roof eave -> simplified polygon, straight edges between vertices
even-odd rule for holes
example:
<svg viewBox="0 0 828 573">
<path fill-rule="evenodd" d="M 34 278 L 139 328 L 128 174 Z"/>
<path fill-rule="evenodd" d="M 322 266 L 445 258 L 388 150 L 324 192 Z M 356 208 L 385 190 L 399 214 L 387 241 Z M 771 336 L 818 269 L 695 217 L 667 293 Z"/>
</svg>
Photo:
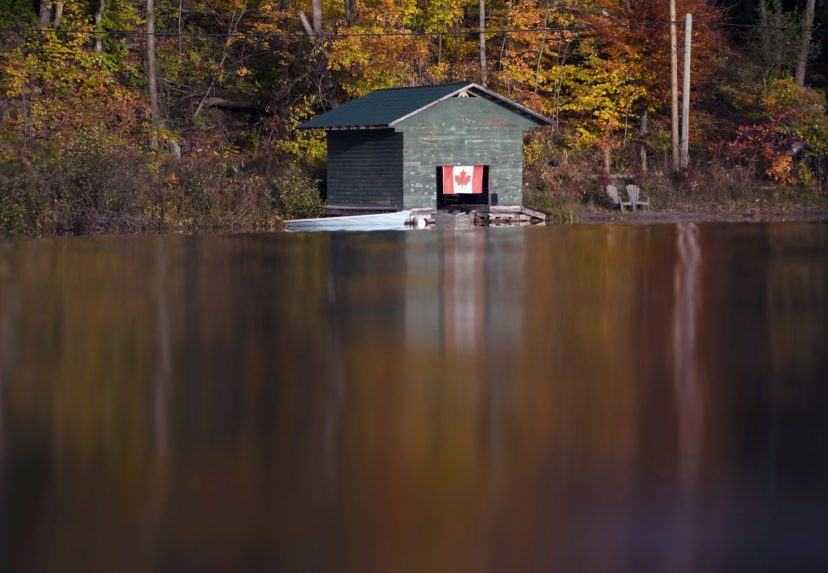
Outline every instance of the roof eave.
<svg viewBox="0 0 828 573">
<path fill-rule="evenodd" d="M 309 126 L 305 124 L 301 124 L 296 128 L 303 130 L 319 129 L 327 131 L 344 131 L 363 130 L 382 129 L 386 129 L 390 127 L 390 124 L 363 125 L 319 125 Z"/>
<path fill-rule="evenodd" d="M 495 99 L 505 104 L 513 107 L 530 116 L 539 122 L 546 125 L 552 125 L 553 121 L 549 118 L 546 117 L 515 101 L 505 97 L 485 87 L 472 82 L 471 87 L 482 92 Z"/>
</svg>

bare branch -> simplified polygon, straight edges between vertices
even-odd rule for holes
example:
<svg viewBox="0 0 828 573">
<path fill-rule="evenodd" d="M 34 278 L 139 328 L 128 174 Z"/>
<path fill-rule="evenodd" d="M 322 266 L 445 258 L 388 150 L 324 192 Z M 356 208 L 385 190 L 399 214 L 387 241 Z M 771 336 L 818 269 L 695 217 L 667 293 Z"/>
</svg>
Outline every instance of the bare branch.
<svg viewBox="0 0 828 573">
<path fill-rule="evenodd" d="M 200 102 L 193 116 L 194 120 L 199 115 L 204 108 L 205 104 L 213 89 L 219 77 L 223 72 L 225 63 L 229 54 L 229 49 L 232 43 L 232 38 L 235 33 L 240 22 L 245 12 L 245 8 L 242 8 L 237 15 L 233 15 L 227 34 L 227 38 L 225 42 L 220 61 L 218 74 L 212 78 L 211 82 L 204 96 Z"/>
</svg>

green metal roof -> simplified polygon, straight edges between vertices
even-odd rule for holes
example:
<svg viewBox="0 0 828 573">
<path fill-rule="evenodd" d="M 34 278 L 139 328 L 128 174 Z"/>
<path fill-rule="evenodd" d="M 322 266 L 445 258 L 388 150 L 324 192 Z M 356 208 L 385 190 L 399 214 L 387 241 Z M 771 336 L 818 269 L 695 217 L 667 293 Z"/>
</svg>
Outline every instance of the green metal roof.
<svg viewBox="0 0 828 573">
<path fill-rule="evenodd" d="M 494 100 L 511 108 L 516 112 L 529 116 L 541 125 L 552 123 L 546 118 L 509 99 L 471 82 L 458 82 L 449 84 L 418 87 L 406 87 L 377 90 L 364 96 L 341 105 L 332 110 L 317 116 L 301 124 L 299 129 L 351 129 L 392 127 L 396 123 L 464 90 L 469 90 Z"/>
</svg>

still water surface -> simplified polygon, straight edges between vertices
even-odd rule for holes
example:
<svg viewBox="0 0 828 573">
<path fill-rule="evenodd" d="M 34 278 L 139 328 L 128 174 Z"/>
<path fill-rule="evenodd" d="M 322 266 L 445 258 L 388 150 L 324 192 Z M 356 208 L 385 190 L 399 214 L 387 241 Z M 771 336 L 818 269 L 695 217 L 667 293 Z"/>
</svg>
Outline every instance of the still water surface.
<svg viewBox="0 0 828 573">
<path fill-rule="evenodd" d="M 0 244 L 0 571 L 332 571 L 353 572 L 578 571 L 818 571 L 828 564 L 828 230 L 827 224 L 684 225 L 484 229 L 451 235 L 434 232 L 62 239 Z"/>
</svg>

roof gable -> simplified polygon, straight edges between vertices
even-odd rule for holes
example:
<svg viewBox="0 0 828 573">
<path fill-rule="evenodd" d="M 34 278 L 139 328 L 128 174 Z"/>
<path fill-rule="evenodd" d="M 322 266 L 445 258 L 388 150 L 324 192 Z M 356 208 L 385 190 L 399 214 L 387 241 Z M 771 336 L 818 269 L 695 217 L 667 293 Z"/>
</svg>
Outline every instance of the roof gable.
<svg viewBox="0 0 828 573">
<path fill-rule="evenodd" d="M 484 97 L 502 105 L 515 113 L 526 116 L 539 126 L 552 124 L 550 120 L 513 101 L 472 82 L 461 82 L 434 86 L 383 89 L 375 91 L 339 106 L 330 111 L 317 116 L 301 124 L 299 129 L 360 129 L 393 127 L 397 124 L 449 98 L 465 92 Z"/>
<path fill-rule="evenodd" d="M 488 97 L 476 96 L 474 97 L 452 97 L 441 101 L 406 118 L 395 122 L 393 129 L 405 133 L 418 131 L 424 129 L 431 133 L 421 133 L 425 136 L 434 135 L 433 130 L 437 129 L 441 133 L 447 133 L 446 130 L 463 132 L 468 137 L 474 137 L 473 133 L 481 136 L 486 131 L 514 130 L 525 131 L 539 126 L 536 120 Z"/>
</svg>

